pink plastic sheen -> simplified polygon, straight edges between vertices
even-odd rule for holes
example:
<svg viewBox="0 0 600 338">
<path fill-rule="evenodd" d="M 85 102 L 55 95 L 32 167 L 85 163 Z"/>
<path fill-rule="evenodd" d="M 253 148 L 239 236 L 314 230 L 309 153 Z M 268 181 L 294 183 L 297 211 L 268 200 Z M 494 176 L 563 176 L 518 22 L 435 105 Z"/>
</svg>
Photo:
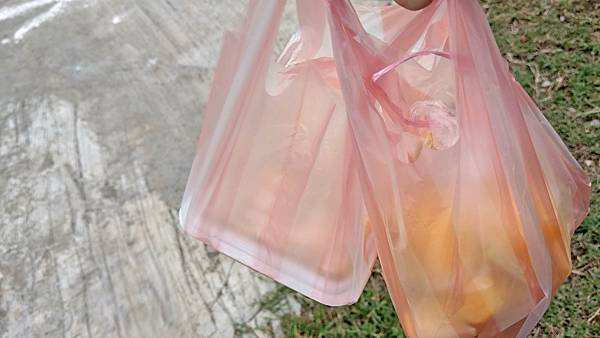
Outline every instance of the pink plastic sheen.
<svg viewBox="0 0 600 338">
<path fill-rule="evenodd" d="M 297 0 L 300 29 L 276 61 L 271 56 L 285 4 L 284 0 L 253 0 L 239 30 L 226 34 L 209 101 L 207 105 L 197 151 L 180 210 L 180 223 L 185 232 L 235 259 L 309 297 L 328 305 L 351 304 L 358 299 L 369 277 L 375 258 L 379 257 L 388 289 L 406 334 L 411 337 L 525 337 L 541 318 L 557 288 L 570 273 L 570 238 L 589 210 L 590 182 L 544 116 L 513 77 L 496 44 L 484 14 L 476 0 L 436 0 L 422 11 L 412 12 L 398 6 L 354 7 L 349 0 Z"/>
</svg>

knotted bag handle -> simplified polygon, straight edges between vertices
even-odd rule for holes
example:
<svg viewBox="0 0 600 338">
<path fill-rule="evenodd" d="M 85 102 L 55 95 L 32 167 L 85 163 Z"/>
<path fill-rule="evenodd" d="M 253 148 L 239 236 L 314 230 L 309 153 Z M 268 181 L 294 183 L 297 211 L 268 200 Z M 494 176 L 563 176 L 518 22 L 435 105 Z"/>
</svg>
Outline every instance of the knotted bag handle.
<svg viewBox="0 0 600 338">
<path fill-rule="evenodd" d="M 427 55 L 436 55 L 447 59 L 451 59 L 451 54 L 445 51 L 429 50 L 425 50 L 407 54 L 405 56 L 380 70 L 374 73 L 371 77 L 372 85 L 375 90 L 371 92 L 373 95 L 382 106 L 386 109 L 397 112 L 401 112 L 403 109 L 391 101 L 383 88 L 377 84 L 378 80 L 395 69 L 402 64 L 414 58 Z M 431 127 L 430 121 L 421 119 L 408 119 L 401 113 L 399 113 L 394 116 L 400 123 L 417 128 L 427 128 Z"/>
</svg>

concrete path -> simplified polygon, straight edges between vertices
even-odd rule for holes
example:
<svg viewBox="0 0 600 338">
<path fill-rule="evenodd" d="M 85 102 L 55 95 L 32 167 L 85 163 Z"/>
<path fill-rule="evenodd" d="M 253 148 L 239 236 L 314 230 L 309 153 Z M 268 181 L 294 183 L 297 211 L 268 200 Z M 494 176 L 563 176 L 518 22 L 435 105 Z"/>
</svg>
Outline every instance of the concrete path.
<svg viewBox="0 0 600 338">
<path fill-rule="evenodd" d="M 0 337 L 216 337 L 281 335 L 276 315 L 260 308 L 259 300 L 276 287 L 274 283 L 177 232 L 176 212 L 190 167 L 223 31 L 235 22 L 236 15 L 244 11 L 246 0 L 0 0 Z M 283 311 L 300 311 L 292 300 L 283 303 Z M 282 37 L 292 31 L 289 13 Z"/>
</svg>

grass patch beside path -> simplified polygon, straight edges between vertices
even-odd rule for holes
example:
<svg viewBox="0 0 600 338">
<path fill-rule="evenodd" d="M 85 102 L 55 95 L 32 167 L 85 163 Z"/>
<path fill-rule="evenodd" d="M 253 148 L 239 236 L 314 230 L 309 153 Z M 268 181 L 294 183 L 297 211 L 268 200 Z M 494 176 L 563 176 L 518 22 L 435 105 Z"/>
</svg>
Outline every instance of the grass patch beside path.
<svg viewBox="0 0 600 338">
<path fill-rule="evenodd" d="M 600 337 L 600 261 L 600 125 L 600 7 L 600 1 L 588 0 L 484 0 L 483 3 L 501 49 L 511 64 L 518 79 L 535 100 L 581 164 L 593 180 L 592 212 L 577 231 L 572 241 L 573 273 L 560 289 L 551 306 L 540 323 L 531 334 L 535 337 Z M 326 307 L 299 295 L 294 295 L 301 303 L 303 308 L 301 316 L 287 316 L 283 318 L 283 327 L 286 337 L 403 337 L 402 331 L 380 273 L 376 270 L 358 303 L 351 306 L 336 308 Z M 273 294 L 292 292 L 283 288 Z"/>
</svg>

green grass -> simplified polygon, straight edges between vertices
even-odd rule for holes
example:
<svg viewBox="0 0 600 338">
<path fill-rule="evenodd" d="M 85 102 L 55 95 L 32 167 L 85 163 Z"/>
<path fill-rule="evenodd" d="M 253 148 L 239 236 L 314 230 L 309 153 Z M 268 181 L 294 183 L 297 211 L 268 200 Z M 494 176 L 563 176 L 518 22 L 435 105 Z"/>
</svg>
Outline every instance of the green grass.
<svg viewBox="0 0 600 338">
<path fill-rule="evenodd" d="M 600 337 L 600 315 L 596 314 L 600 307 L 600 128 L 591 122 L 600 119 L 600 1 L 588 0 L 483 0 L 483 4 L 486 9 L 500 48 L 505 54 L 518 79 L 535 100 L 592 179 L 593 183 L 592 205 L 590 215 L 576 232 L 572 241 L 572 255 L 574 272 L 559 290 L 550 308 L 531 335 L 535 337 Z M 285 294 L 293 294 L 302 305 L 302 312 L 299 316 L 289 315 L 284 317 L 282 323 L 285 335 L 289 337 L 403 337 L 402 331 L 380 273 L 377 268 L 358 303 L 351 306 L 333 308 L 321 305 L 282 287 L 265 300 L 265 304 L 275 306 L 277 298 Z"/>
</svg>

